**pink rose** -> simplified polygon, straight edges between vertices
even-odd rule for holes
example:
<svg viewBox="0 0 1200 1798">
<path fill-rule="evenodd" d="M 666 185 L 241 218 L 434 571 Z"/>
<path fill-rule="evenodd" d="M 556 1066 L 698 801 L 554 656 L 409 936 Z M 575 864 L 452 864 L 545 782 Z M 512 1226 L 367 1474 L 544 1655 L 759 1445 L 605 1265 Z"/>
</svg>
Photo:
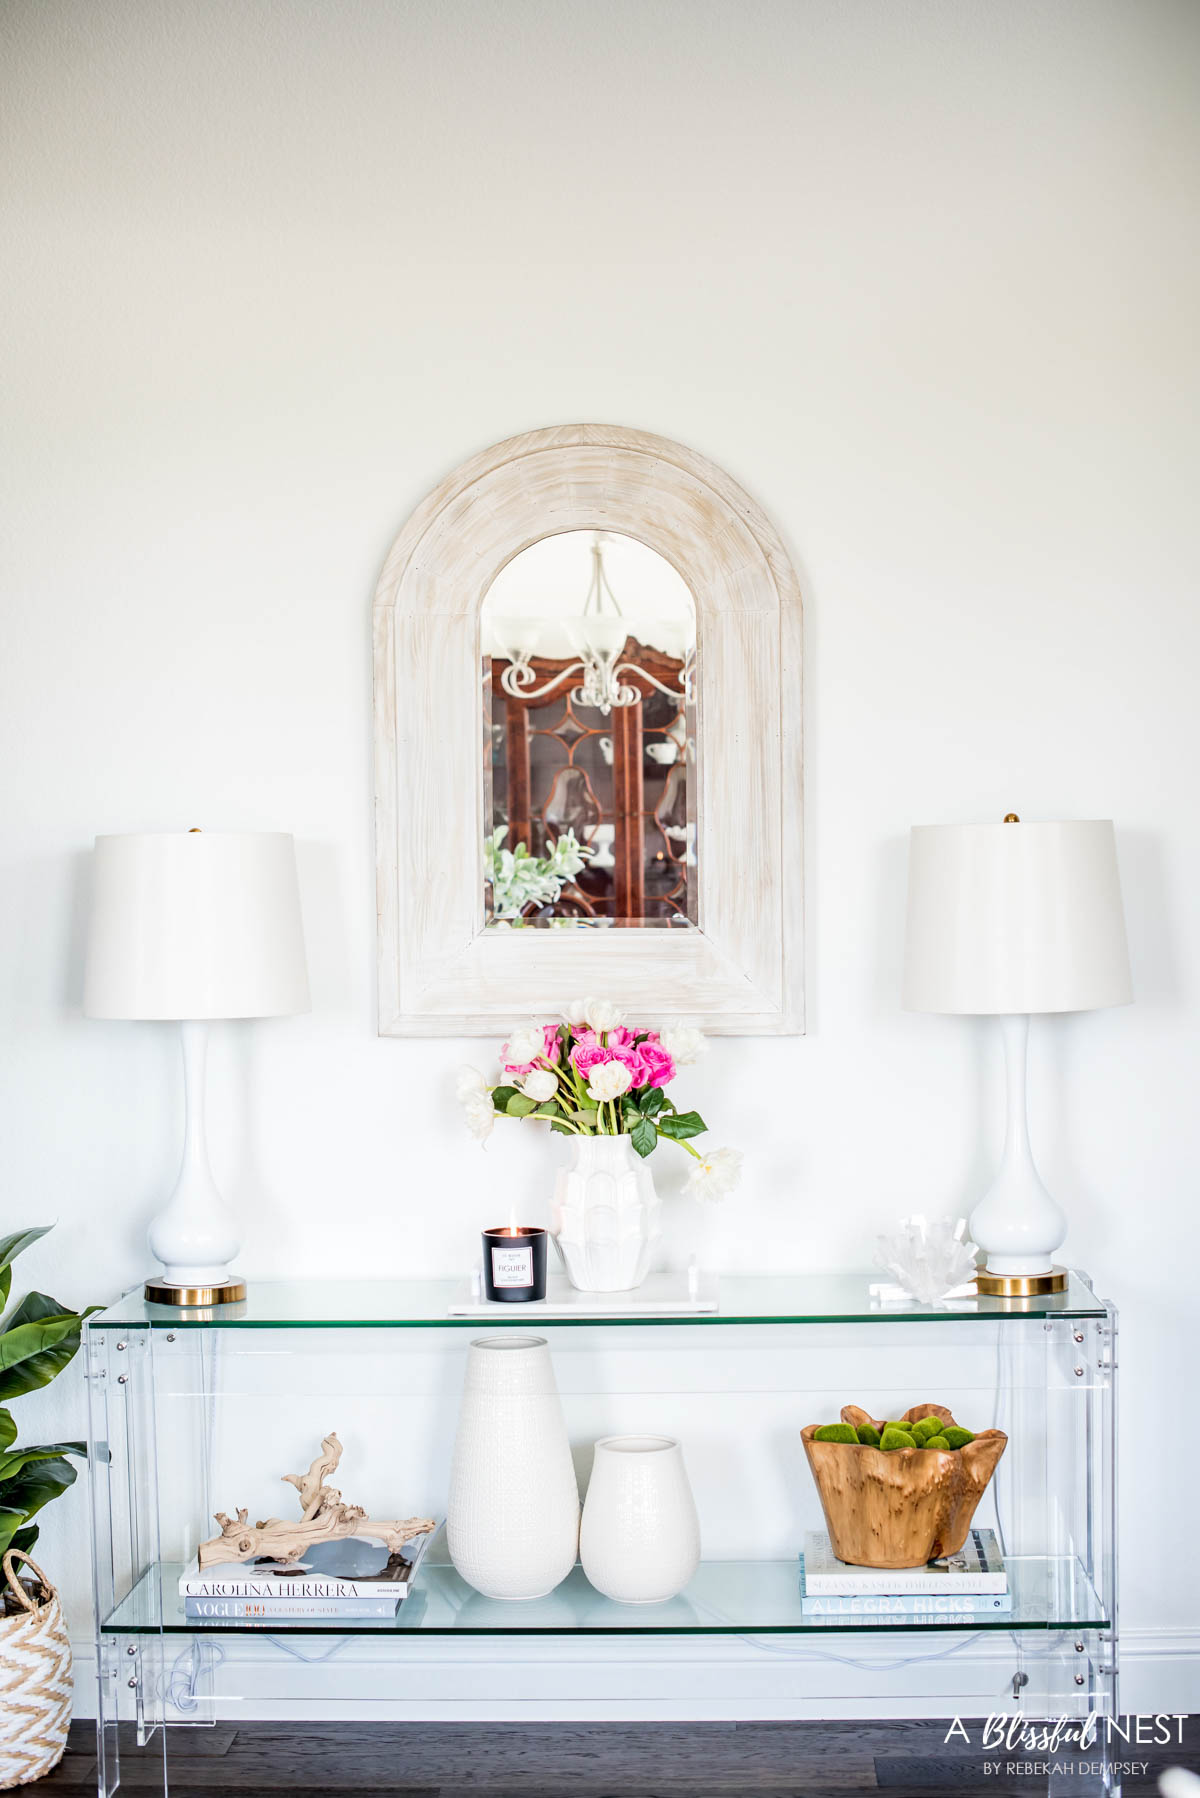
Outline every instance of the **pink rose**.
<svg viewBox="0 0 1200 1798">
<path fill-rule="evenodd" d="M 634 1041 L 633 1034 L 623 1025 L 604 1033 L 603 1044 L 598 1033 L 588 1029 L 574 1031 L 576 1046 L 583 1046 L 632 1047 Z"/>
<path fill-rule="evenodd" d="M 643 1072 L 640 1053 L 637 1049 L 624 1044 L 612 1046 L 590 1041 L 578 1043 L 571 1053 L 571 1061 L 579 1075 L 586 1081 L 595 1067 L 611 1062 L 618 1062 L 628 1067 L 631 1075 L 631 1085 L 637 1085 Z"/>
<path fill-rule="evenodd" d="M 594 1039 L 577 1043 L 571 1053 L 571 1061 L 578 1074 L 586 1081 L 592 1069 L 610 1059 L 610 1052 Z"/>
<path fill-rule="evenodd" d="M 638 1046 L 636 1053 L 641 1065 L 641 1077 L 634 1080 L 636 1085 L 662 1088 L 675 1077 L 676 1069 L 673 1059 L 657 1040 L 648 1038 Z"/>
</svg>

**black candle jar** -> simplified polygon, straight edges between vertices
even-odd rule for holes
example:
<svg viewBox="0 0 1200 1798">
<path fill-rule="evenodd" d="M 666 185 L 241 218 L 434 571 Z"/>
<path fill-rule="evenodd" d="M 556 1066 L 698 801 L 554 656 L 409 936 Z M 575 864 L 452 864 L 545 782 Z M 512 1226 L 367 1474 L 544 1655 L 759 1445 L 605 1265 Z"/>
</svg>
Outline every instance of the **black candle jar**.
<svg viewBox="0 0 1200 1798">
<path fill-rule="evenodd" d="M 516 1302 L 543 1300 L 546 1295 L 547 1259 L 547 1231 L 541 1227 L 507 1226 L 485 1230 L 482 1234 L 485 1295 L 489 1301 Z"/>
</svg>

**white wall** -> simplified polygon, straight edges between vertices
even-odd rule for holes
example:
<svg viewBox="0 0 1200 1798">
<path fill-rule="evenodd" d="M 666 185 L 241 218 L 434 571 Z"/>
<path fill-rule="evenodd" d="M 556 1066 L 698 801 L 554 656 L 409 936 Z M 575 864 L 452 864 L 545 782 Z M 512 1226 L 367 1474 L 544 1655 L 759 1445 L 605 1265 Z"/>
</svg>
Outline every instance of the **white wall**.
<svg viewBox="0 0 1200 1798">
<path fill-rule="evenodd" d="M 313 1017 L 224 1030 L 212 1068 L 213 1162 L 244 1217 L 249 1275 L 461 1268 L 502 1190 L 544 1191 L 553 1151 L 509 1138 L 481 1157 L 460 1132 L 447 1080 L 461 1047 L 375 1039 L 368 619 L 373 581 L 391 538 L 424 491 L 471 451 L 523 428 L 587 418 L 627 423 L 683 439 L 727 467 L 767 507 L 793 550 L 807 600 L 809 1036 L 786 1042 L 724 1041 L 688 1090 L 749 1156 L 745 1193 L 717 1220 L 677 1216 L 728 1267 L 866 1264 L 875 1231 L 909 1209 L 965 1208 L 998 1146 L 998 1058 L 983 1028 L 897 1009 L 905 831 L 912 820 L 1111 816 L 1117 821 L 1138 1004 L 1039 1030 L 1033 1118 L 1043 1171 L 1074 1220 L 1067 1250 L 1123 1307 L 1125 1625 L 1164 1682 L 1198 1667 L 1197 1572 L 1178 1551 L 1176 1494 L 1200 1477 L 1189 1382 L 1197 1262 L 1197 914 L 1195 437 L 1199 12 L 1173 0 L 857 0 L 505 0 L 505 4 L 202 0 L 11 0 L 4 12 L 8 533 L 3 608 L 4 1227 L 57 1217 L 58 1231 L 23 1260 L 21 1275 L 73 1301 L 109 1298 L 145 1270 L 144 1227 L 175 1171 L 181 1090 L 168 1030 L 81 1020 L 79 962 L 89 842 L 101 830 L 276 827 L 297 835 L 313 981 Z M 49 1519 L 43 1544 L 86 1630 L 81 1487 Z M 32 1429 L 78 1421 L 79 1389 L 65 1383 L 22 1409 Z"/>
</svg>

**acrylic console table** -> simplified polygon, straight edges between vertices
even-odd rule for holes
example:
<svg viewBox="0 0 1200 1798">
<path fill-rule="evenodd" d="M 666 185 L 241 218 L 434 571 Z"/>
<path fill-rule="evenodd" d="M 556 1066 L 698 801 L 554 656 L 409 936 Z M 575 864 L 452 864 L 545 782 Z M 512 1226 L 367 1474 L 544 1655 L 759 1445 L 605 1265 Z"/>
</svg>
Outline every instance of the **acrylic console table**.
<svg viewBox="0 0 1200 1798">
<path fill-rule="evenodd" d="M 305 1717 L 411 1699 L 424 1659 L 463 1653 L 470 1692 L 520 1644 L 546 1651 L 546 1692 L 571 1656 L 601 1653 L 643 1693 L 653 1673 L 685 1681 L 721 1639 L 760 1655 L 775 1684 L 816 1705 L 848 1698 L 867 1707 L 915 1693 L 923 1714 L 1096 1720 L 1101 1737 L 1068 1789 L 1118 1792 L 1102 1724 L 1118 1714 L 1115 1452 L 1116 1313 L 1075 1273 L 1066 1292 L 1028 1300 L 979 1299 L 943 1307 L 873 1302 L 867 1274 L 721 1278 L 719 1311 L 686 1317 L 539 1319 L 536 1306 L 498 1307 L 494 1318 L 448 1316 L 460 1288 L 453 1281 L 260 1283 L 241 1304 L 189 1312 L 150 1304 L 133 1294 L 86 1324 L 101 1795 L 119 1786 L 118 1724 L 135 1724 L 139 1743 L 162 1745 L 162 1791 L 167 1792 L 172 1729 L 265 1714 Z M 218 1509 L 291 1516 L 283 1471 L 305 1467 L 320 1436 L 337 1428 L 347 1449 L 338 1477 L 346 1496 L 380 1515 L 443 1511 L 465 1347 L 474 1336 L 513 1329 L 549 1338 L 573 1442 L 585 1445 L 614 1428 L 669 1428 L 684 1440 L 704 1533 L 704 1561 L 681 1597 L 659 1606 L 624 1606 L 601 1597 L 578 1569 L 544 1601 L 491 1602 L 464 1585 L 435 1544 L 395 1619 L 270 1623 L 186 1619 L 176 1579 Z M 798 1437 L 803 1423 L 836 1417 L 841 1402 L 862 1402 L 887 1416 L 927 1398 L 947 1403 L 968 1425 L 1004 1427 L 1010 1443 L 975 1520 L 999 1532 L 1010 1576 L 1012 1612 L 971 1618 L 814 1617 L 801 1611 L 796 1551 L 821 1517 Z"/>
</svg>

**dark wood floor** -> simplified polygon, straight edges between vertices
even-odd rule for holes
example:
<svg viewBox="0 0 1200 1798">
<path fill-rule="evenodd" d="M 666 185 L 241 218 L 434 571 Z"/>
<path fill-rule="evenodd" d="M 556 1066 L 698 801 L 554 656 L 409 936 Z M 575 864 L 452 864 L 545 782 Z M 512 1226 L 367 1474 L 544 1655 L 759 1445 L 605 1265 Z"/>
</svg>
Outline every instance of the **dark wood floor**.
<svg viewBox="0 0 1200 1798">
<path fill-rule="evenodd" d="M 378 1798 L 655 1798 L 737 1798 L 762 1792 L 776 1798 L 940 1798 L 995 1793 L 1010 1797 L 1047 1791 L 1046 1782 L 1006 1770 L 1032 1757 L 989 1753 L 1005 1770 L 985 1773 L 981 1749 L 943 1741 L 948 1724 L 923 1722 L 713 1723 L 680 1724 L 254 1724 L 170 1732 L 171 1798 L 259 1798 L 270 1792 L 313 1798 L 364 1792 Z M 92 1798 L 96 1779 L 93 1727 L 75 1724 L 64 1761 L 32 1790 L 61 1798 Z M 1176 1763 L 1200 1772 L 1200 1716 L 1185 1723 L 1183 1748 L 1119 1747 L 1122 1760 L 1146 1763 L 1145 1770 L 1125 1777 L 1125 1793 L 1154 1793 L 1161 1769 Z M 161 1780 L 161 1750 L 140 1751 L 121 1743 L 122 1789 L 150 1796 Z M 1096 1789 L 1066 1779 L 1054 1787 L 1055 1798 Z M 1060 1750 L 1058 1761 L 1078 1755 Z"/>
</svg>

